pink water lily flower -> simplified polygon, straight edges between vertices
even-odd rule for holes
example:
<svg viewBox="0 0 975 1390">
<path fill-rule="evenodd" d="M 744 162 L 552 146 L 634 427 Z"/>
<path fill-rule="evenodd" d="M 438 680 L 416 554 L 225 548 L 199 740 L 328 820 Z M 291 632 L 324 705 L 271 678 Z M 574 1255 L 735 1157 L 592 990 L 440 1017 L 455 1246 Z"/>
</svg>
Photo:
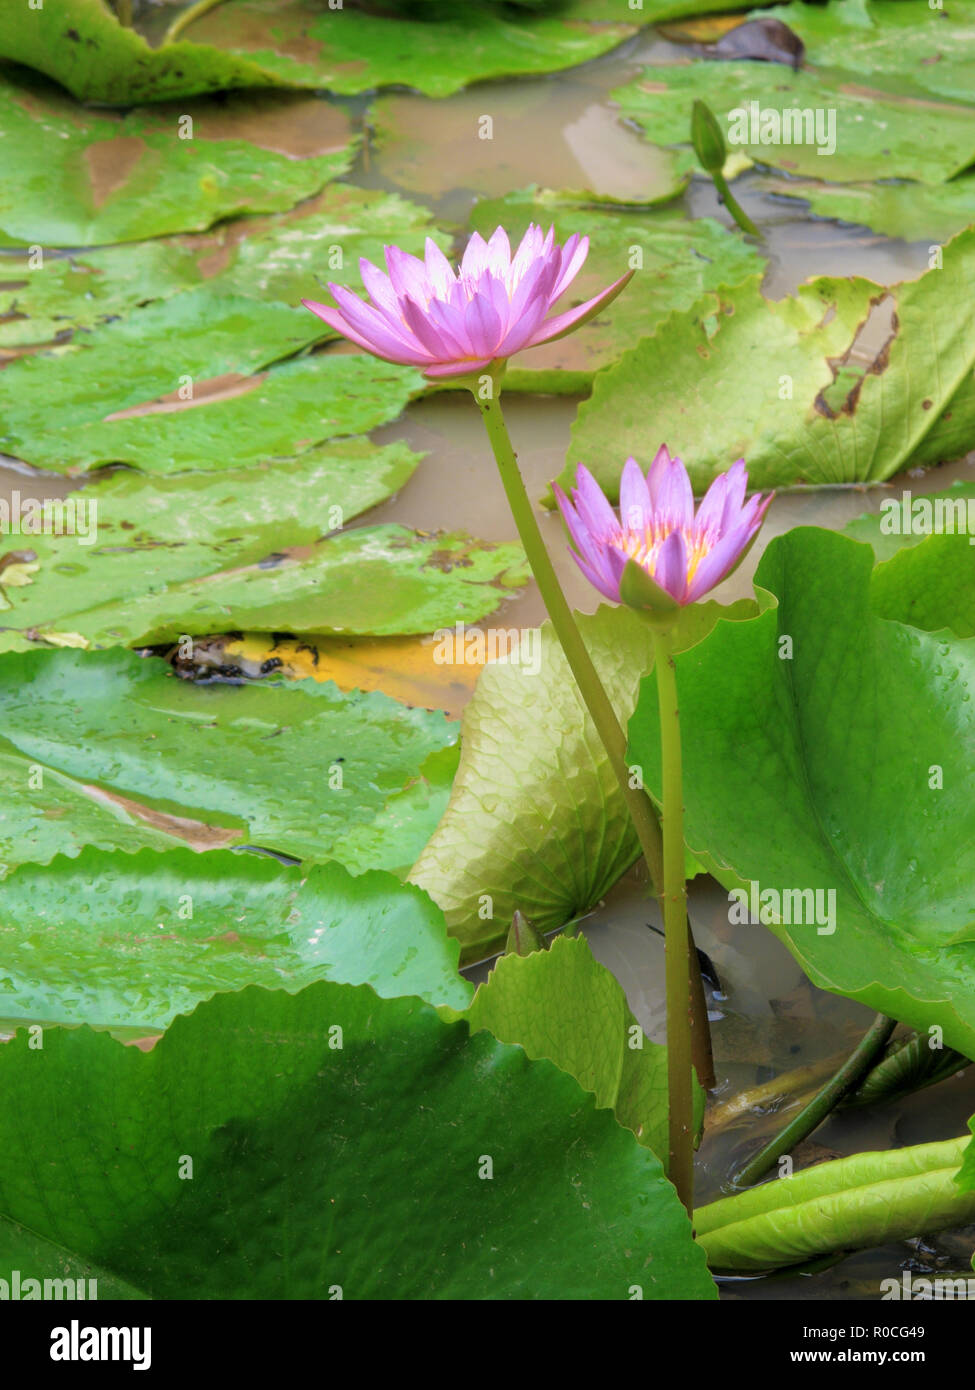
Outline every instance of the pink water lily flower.
<svg viewBox="0 0 975 1390">
<path fill-rule="evenodd" d="M 555 243 L 553 227 L 545 234 L 534 224 L 528 228 L 513 256 L 506 231 L 499 226 L 487 242 L 476 232 L 470 238 L 457 273 L 434 241 L 427 237 L 423 261 L 395 246 L 385 247 L 387 275 L 364 257 L 359 262 L 362 280 L 372 302 L 365 302 L 346 288 L 331 282 L 327 285 L 338 306 L 337 310 L 308 299 L 301 302 L 346 338 L 383 360 L 420 367 L 428 378 L 447 378 L 480 372 L 522 350 L 560 338 L 596 314 L 619 293 L 631 277 L 632 270 L 587 302 L 549 318 L 545 317 L 576 277 L 588 254 L 588 237 L 572 234 L 563 247 Z"/>
<path fill-rule="evenodd" d="M 572 503 L 557 484 L 554 492 L 576 549 L 570 551 L 584 575 L 606 597 L 621 603 L 621 580 L 628 561 L 634 561 L 659 590 L 679 607 L 696 601 L 734 570 L 757 534 L 773 496 L 754 495 L 746 504 L 747 471 L 741 458 L 728 471 L 715 478 L 695 514 L 692 486 L 684 463 L 661 446 L 645 478 L 634 458 L 627 459 L 620 483 L 620 517 L 616 515 L 595 479 L 583 465 L 578 466 Z"/>
</svg>

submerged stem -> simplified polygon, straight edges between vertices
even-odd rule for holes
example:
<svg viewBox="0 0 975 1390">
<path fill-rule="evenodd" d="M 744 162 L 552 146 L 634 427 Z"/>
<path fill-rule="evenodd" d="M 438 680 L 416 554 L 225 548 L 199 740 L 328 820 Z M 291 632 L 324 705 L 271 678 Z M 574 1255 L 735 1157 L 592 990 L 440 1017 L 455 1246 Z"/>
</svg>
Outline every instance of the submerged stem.
<svg viewBox="0 0 975 1390">
<path fill-rule="evenodd" d="M 161 46 L 174 42 L 182 32 L 203 15 L 223 2 L 223 0 L 198 0 L 177 16 L 166 30 Z"/>
<path fill-rule="evenodd" d="M 746 214 L 732 194 L 726 179 L 721 172 L 712 172 L 712 178 L 716 189 L 728 212 L 741 230 L 757 237 L 761 235 L 757 227 Z"/>
<path fill-rule="evenodd" d="M 687 927 L 681 743 L 672 631 L 653 627 L 661 738 L 665 953 L 668 1065 L 670 1177 L 690 1215 L 693 1209 L 693 1098 L 692 1094 L 689 937 Z"/>
<path fill-rule="evenodd" d="M 744 1187 L 752 1185 L 769 1170 L 777 1159 L 812 1133 L 847 1094 L 852 1091 L 871 1068 L 890 1038 L 897 1022 L 879 1013 L 859 1045 L 831 1079 L 776 1138 L 763 1148 L 733 1179 L 734 1187 Z"/>
</svg>

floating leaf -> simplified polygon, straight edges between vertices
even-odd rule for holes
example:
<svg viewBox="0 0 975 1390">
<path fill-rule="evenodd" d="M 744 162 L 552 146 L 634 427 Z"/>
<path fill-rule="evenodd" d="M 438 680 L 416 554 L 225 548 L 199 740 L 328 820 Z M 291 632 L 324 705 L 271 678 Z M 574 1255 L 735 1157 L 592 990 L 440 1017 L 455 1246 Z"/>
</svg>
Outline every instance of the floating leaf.
<svg viewBox="0 0 975 1390">
<path fill-rule="evenodd" d="M 465 958 L 476 959 L 503 945 L 514 910 L 519 909 L 542 934 L 589 910 L 637 857 L 639 849 L 622 796 L 601 743 L 583 705 L 549 623 L 533 633 L 533 662 L 487 665 L 463 717 L 460 764 L 447 812 L 409 875 L 444 909 L 450 931 L 460 939 Z M 593 616 L 577 615 L 581 633 L 622 722 L 633 708 L 639 677 L 652 664 L 652 637 L 644 621 L 628 609 L 603 607 Z M 680 645 L 698 641 L 720 614 L 736 618 L 755 611 L 750 600 L 724 608 L 712 601 L 685 610 Z"/>
<path fill-rule="evenodd" d="M 840 182 L 883 177 L 913 179 L 921 183 L 937 183 L 951 178 L 975 162 L 975 134 L 971 108 L 950 100 L 900 94 L 897 90 L 861 85 L 850 75 L 809 70 L 791 71 L 777 64 L 742 62 L 694 62 L 647 68 L 636 81 L 611 93 L 625 119 L 635 122 L 655 144 L 667 146 L 688 143 L 693 102 L 701 98 L 711 107 L 727 135 L 730 147 L 757 162 L 790 172 Z"/>
<path fill-rule="evenodd" d="M 819 277 L 800 286 L 797 295 L 773 302 L 762 297 L 757 279 L 703 299 L 690 311 L 674 316 L 595 379 L 592 396 L 579 409 L 562 485 L 570 485 L 577 459 L 586 462 L 609 496 L 615 496 L 623 460 L 631 454 L 648 465 L 662 441 L 685 460 L 697 493 L 739 456 L 746 458 L 751 487 L 882 481 L 917 457 L 942 411 L 954 410 L 956 394 L 968 393 L 975 359 L 975 322 L 966 310 L 975 273 L 975 232 L 966 232 L 944 247 L 944 267 L 885 290 L 865 280 Z M 887 341 L 867 353 L 854 340 L 873 306 L 889 296 L 894 317 Z M 967 447 L 975 445 L 974 421 Z"/>
<path fill-rule="evenodd" d="M 876 0 L 834 0 L 822 5 L 788 5 L 755 13 L 782 20 L 805 42 L 808 62 L 819 68 L 832 68 L 862 75 L 871 85 L 878 80 L 892 90 L 922 97 L 932 94 L 937 98 L 971 104 L 975 98 L 975 24 L 970 5 L 953 3 L 945 7 L 932 6 L 928 0 L 900 0 L 894 5 Z"/>
<path fill-rule="evenodd" d="M 37 7 L 18 5 L 7 14 L 0 38 L 0 56 L 40 70 L 66 87 L 78 100 L 107 105 L 123 105 L 232 88 L 278 85 L 276 77 L 257 65 L 220 49 L 194 43 L 180 42 L 154 49 L 134 29 L 122 25 L 104 0 L 57 0 L 57 4 Z"/>
<path fill-rule="evenodd" d="M 3 975 L 0 985 L 0 1019 L 138 1030 L 140 1036 L 162 1029 L 203 1000 L 253 984 L 295 992 L 318 980 L 371 985 L 382 998 L 416 994 L 433 1004 L 465 1009 L 473 990 L 457 972 L 458 946 L 447 938 L 441 914 L 421 891 L 384 872 L 367 872 L 355 878 L 336 862 L 301 871 L 255 855 L 216 850 L 203 856 L 183 850 L 122 855 L 87 849 L 77 859 L 59 858 L 43 868 L 23 866 L 5 880 L 5 913 L 0 927 Z"/>
<path fill-rule="evenodd" d="M 550 192 L 531 189 L 500 199 L 477 203 L 472 215 L 472 227 L 486 236 L 498 225 L 504 225 L 512 237 L 519 237 L 531 221 L 554 226 L 557 239 L 564 242 L 573 232 L 590 236 L 589 257 L 564 304 L 585 301 L 641 261 L 625 292 L 581 331 L 518 356 L 505 372 L 505 390 L 578 391 L 589 388 L 594 372 L 618 359 L 624 350 L 652 331 L 671 311 L 690 308 L 705 290 L 736 283 L 763 268 L 760 254 L 710 218 L 690 219 L 672 210 L 607 212 Z"/>
<path fill-rule="evenodd" d="M 948 240 L 958 232 L 975 223 L 975 177 L 967 175 L 937 186 L 905 182 L 882 182 L 833 184 L 817 181 L 803 181 L 765 175 L 757 177 L 750 186 L 792 201 L 805 200 L 815 215 L 868 227 L 888 236 L 913 241 L 927 239 L 935 245 Z"/>
<path fill-rule="evenodd" d="M 717 625 L 708 638 L 676 661 L 685 765 L 685 828 L 688 847 L 728 887 L 750 884 L 773 929 L 816 985 L 862 1002 L 920 1030 L 941 1025 L 946 1044 L 975 1057 L 975 934 L 970 889 L 975 866 L 975 814 L 967 774 L 975 732 L 969 689 L 975 681 L 975 642 L 927 632 L 871 614 L 872 550 L 830 532 L 803 527 L 771 542 L 760 563 L 755 580 L 778 596 L 778 607 L 747 623 Z M 660 794 L 656 693 L 646 680 L 630 728 L 630 754 L 654 795 Z"/>
<path fill-rule="evenodd" d="M 79 340 L 75 345 L 24 358 L 11 364 L 0 376 L 0 413 L 4 422 L 4 441 L 14 450 L 22 439 L 50 432 L 53 420 L 65 433 L 91 422 L 101 422 L 159 397 L 172 396 L 174 404 L 193 401 L 199 381 L 249 373 L 297 352 L 320 338 L 312 316 L 284 304 L 268 304 L 241 296 L 216 296 L 204 287 L 150 305 Z"/>
<path fill-rule="evenodd" d="M 574 66 L 602 54 L 636 32 L 640 18 L 611 0 L 569 0 L 552 16 L 525 12 L 504 14 L 466 6 L 462 16 L 423 23 L 348 7 L 339 14 L 310 0 L 224 0 L 223 4 L 189 25 L 183 37 L 222 49 L 254 63 L 286 83 L 346 94 L 362 93 L 382 86 L 406 84 L 430 97 L 444 97 L 473 82 L 508 75 L 547 73 Z M 684 8 L 699 7 L 701 0 L 688 0 Z"/>
<path fill-rule="evenodd" d="M 202 278 L 193 257 L 186 249 L 170 244 L 150 242 L 87 252 L 83 257 L 45 257 L 36 265 L 29 253 L 0 257 L 0 349 L 45 342 L 78 329 L 87 329 L 125 315 L 141 304 L 196 286 Z"/>
<path fill-rule="evenodd" d="M 504 955 L 499 958 L 465 1014 L 473 1030 L 484 1027 L 504 1042 L 521 1045 L 531 1059 L 548 1058 L 596 1096 L 597 1105 L 612 1109 L 620 1123 L 634 1131 L 641 1143 L 655 1152 L 667 1167 L 667 1048 L 647 1041 L 628 1006 L 624 991 L 611 972 L 595 960 L 584 937 L 556 937 L 549 949 L 524 956 Z M 697 1122 L 703 1114 L 704 1093 L 695 1086 Z"/>
<path fill-rule="evenodd" d="M 0 1049 L 0 1213 L 79 1259 L 96 1263 L 154 1298 L 172 1298 L 627 1299 L 639 1285 L 644 1298 L 716 1298 L 703 1255 L 659 1162 L 567 1075 L 460 1023 L 444 1024 L 430 1006 L 415 999 L 380 1000 L 369 987 L 321 983 L 294 995 L 255 989 L 216 998 L 176 1021 L 148 1055 L 88 1029 L 46 1029 L 43 1050 L 29 1050 L 26 1030 Z M 196 1181 L 186 1181 L 179 1155 L 190 1157 Z M 493 1177 L 484 1181 L 485 1155 Z"/>
<path fill-rule="evenodd" d="M 252 466 L 276 460 L 280 462 L 322 441 L 364 432 L 397 417 L 412 395 L 422 389 L 422 377 L 414 369 L 389 365 L 362 354 L 321 354 L 282 364 L 259 376 L 222 378 L 193 384 L 193 399 L 180 401 L 177 388 L 161 399 L 143 402 L 113 419 L 104 414 L 110 403 L 84 396 L 85 372 L 78 372 L 80 394 L 71 407 L 76 423 L 56 428 L 43 422 L 39 400 L 20 412 L 24 433 L 0 441 L 8 453 L 57 472 L 74 473 L 110 462 L 127 462 L 152 472 Z M 15 374 L 31 364 L 27 360 L 11 364 L 0 376 L 0 402 L 8 400 L 16 410 L 13 390 L 7 396 L 3 389 L 25 379 Z M 116 363 L 106 391 L 116 399 L 127 390 Z M 52 362 L 40 369 L 45 388 L 56 379 Z M 246 351 L 238 338 L 234 352 Z"/>
<path fill-rule="evenodd" d="M 284 209 L 318 192 L 326 182 L 349 170 L 356 144 L 347 113 L 317 98 L 291 96 L 234 96 L 218 104 L 190 103 L 132 111 L 123 116 L 83 109 L 39 83 L 19 85 L 0 78 L 0 125 L 5 153 L 4 178 L 0 194 L 0 230 L 12 243 L 80 247 L 204 228 L 230 215 Z"/>
<path fill-rule="evenodd" d="M 454 743 L 457 732 L 439 715 L 405 707 L 379 693 L 343 695 L 333 685 L 265 681 L 252 685 L 194 685 L 177 678 L 168 663 L 116 649 L 102 652 L 37 651 L 0 657 L 0 695 L 7 790 L 0 813 L 0 870 L 22 863 L 47 863 L 57 853 L 76 854 L 85 843 L 129 849 L 142 831 L 141 843 L 218 847 L 244 842 L 312 861 L 335 859 L 357 872 L 370 868 L 401 869 L 415 859 L 446 806 L 453 767 L 427 759 Z M 104 810 L 93 834 L 93 806 Z"/>
<path fill-rule="evenodd" d="M 0 590 L 6 594 L 7 611 L 0 615 L 0 650 L 24 649 L 34 641 L 61 643 L 67 633 L 75 646 L 153 645 L 248 626 L 272 631 L 394 634 L 423 632 L 486 616 L 527 577 L 520 546 L 479 543 L 461 535 L 419 535 L 399 525 L 338 529 L 361 511 L 385 499 L 408 479 L 419 459 L 399 443 L 379 449 L 365 440 L 346 440 L 269 467 L 150 479 L 135 473 L 114 473 L 64 500 L 47 500 L 47 514 L 18 491 L 12 500 L 21 516 L 21 532 L 8 544 L 30 546 L 31 571 L 14 590 L 0 552 Z M 34 534 L 47 524 L 63 534 Z"/>
<path fill-rule="evenodd" d="M 445 248 L 450 239 L 431 224 L 430 212 L 394 194 L 331 183 L 317 196 L 284 213 L 237 219 L 209 231 L 166 241 L 119 245 L 63 256 L 16 253 L 0 257 L 0 316 L 12 316 L 0 323 L 0 348 L 39 343 L 78 329 L 89 329 L 150 302 L 166 298 L 204 282 L 212 293 L 299 307 L 302 298 L 321 297 L 329 279 L 358 289 L 361 285 L 358 265 L 361 255 L 381 262 L 384 245 L 391 240 L 410 253 L 421 253 L 428 235 Z M 332 336 L 322 323 L 316 324 L 321 337 Z"/>
</svg>

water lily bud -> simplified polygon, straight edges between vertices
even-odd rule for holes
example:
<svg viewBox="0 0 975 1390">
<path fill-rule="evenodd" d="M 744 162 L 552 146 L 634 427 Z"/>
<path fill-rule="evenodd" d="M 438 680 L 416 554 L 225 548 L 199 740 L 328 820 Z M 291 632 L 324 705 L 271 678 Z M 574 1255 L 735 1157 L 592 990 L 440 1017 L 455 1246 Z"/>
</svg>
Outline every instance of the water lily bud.
<svg viewBox="0 0 975 1390">
<path fill-rule="evenodd" d="M 726 161 L 726 146 L 722 131 L 715 116 L 708 106 L 702 100 L 695 100 L 692 108 L 691 137 L 693 146 L 701 166 L 710 174 L 720 173 Z"/>
</svg>

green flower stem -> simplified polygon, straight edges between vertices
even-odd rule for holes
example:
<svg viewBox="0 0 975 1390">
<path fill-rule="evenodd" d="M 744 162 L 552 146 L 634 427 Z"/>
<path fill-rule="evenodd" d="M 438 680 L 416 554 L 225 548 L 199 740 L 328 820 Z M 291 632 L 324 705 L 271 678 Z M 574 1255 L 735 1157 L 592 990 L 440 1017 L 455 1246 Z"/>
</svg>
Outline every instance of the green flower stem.
<svg viewBox="0 0 975 1390">
<path fill-rule="evenodd" d="M 222 0 L 197 0 L 197 3 L 191 5 L 177 16 L 167 29 L 162 41 L 162 47 L 175 41 L 181 33 L 199 18 L 224 1 Z"/>
<path fill-rule="evenodd" d="M 757 227 L 746 214 L 732 194 L 726 179 L 720 171 L 716 171 L 711 175 L 717 191 L 727 210 L 740 229 L 747 233 L 757 237 L 761 235 Z"/>
<path fill-rule="evenodd" d="M 886 1045 L 896 1025 L 895 1021 L 879 1013 L 856 1049 L 831 1079 L 776 1138 L 763 1148 L 732 1180 L 735 1187 L 746 1187 L 752 1185 L 767 1172 L 781 1155 L 790 1151 L 815 1130 L 844 1097 L 851 1092 L 871 1069 Z"/>
<path fill-rule="evenodd" d="M 631 787 L 626 757 L 626 738 L 585 645 L 555 573 L 534 514 L 507 431 L 497 394 L 484 400 L 474 391 L 496 460 L 504 489 L 529 564 L 569 665 L 610 761 L 628 806 L 657 896 L 663 880 L 663 861 L 660 829 L 649 801 L 641 790 Z"/>
<path fill-rule="evenodd" d="M 663 909 L 664 914 L 669 1108 L 669 1175 L 690 1215 L 693 1210 L 693 1116 L 689 956 L 687 923 L 681 744 L 672 629 L 654 625 L 653 634 L 661 732 L 662 807 L 664 882 Z"/>
</svg>

